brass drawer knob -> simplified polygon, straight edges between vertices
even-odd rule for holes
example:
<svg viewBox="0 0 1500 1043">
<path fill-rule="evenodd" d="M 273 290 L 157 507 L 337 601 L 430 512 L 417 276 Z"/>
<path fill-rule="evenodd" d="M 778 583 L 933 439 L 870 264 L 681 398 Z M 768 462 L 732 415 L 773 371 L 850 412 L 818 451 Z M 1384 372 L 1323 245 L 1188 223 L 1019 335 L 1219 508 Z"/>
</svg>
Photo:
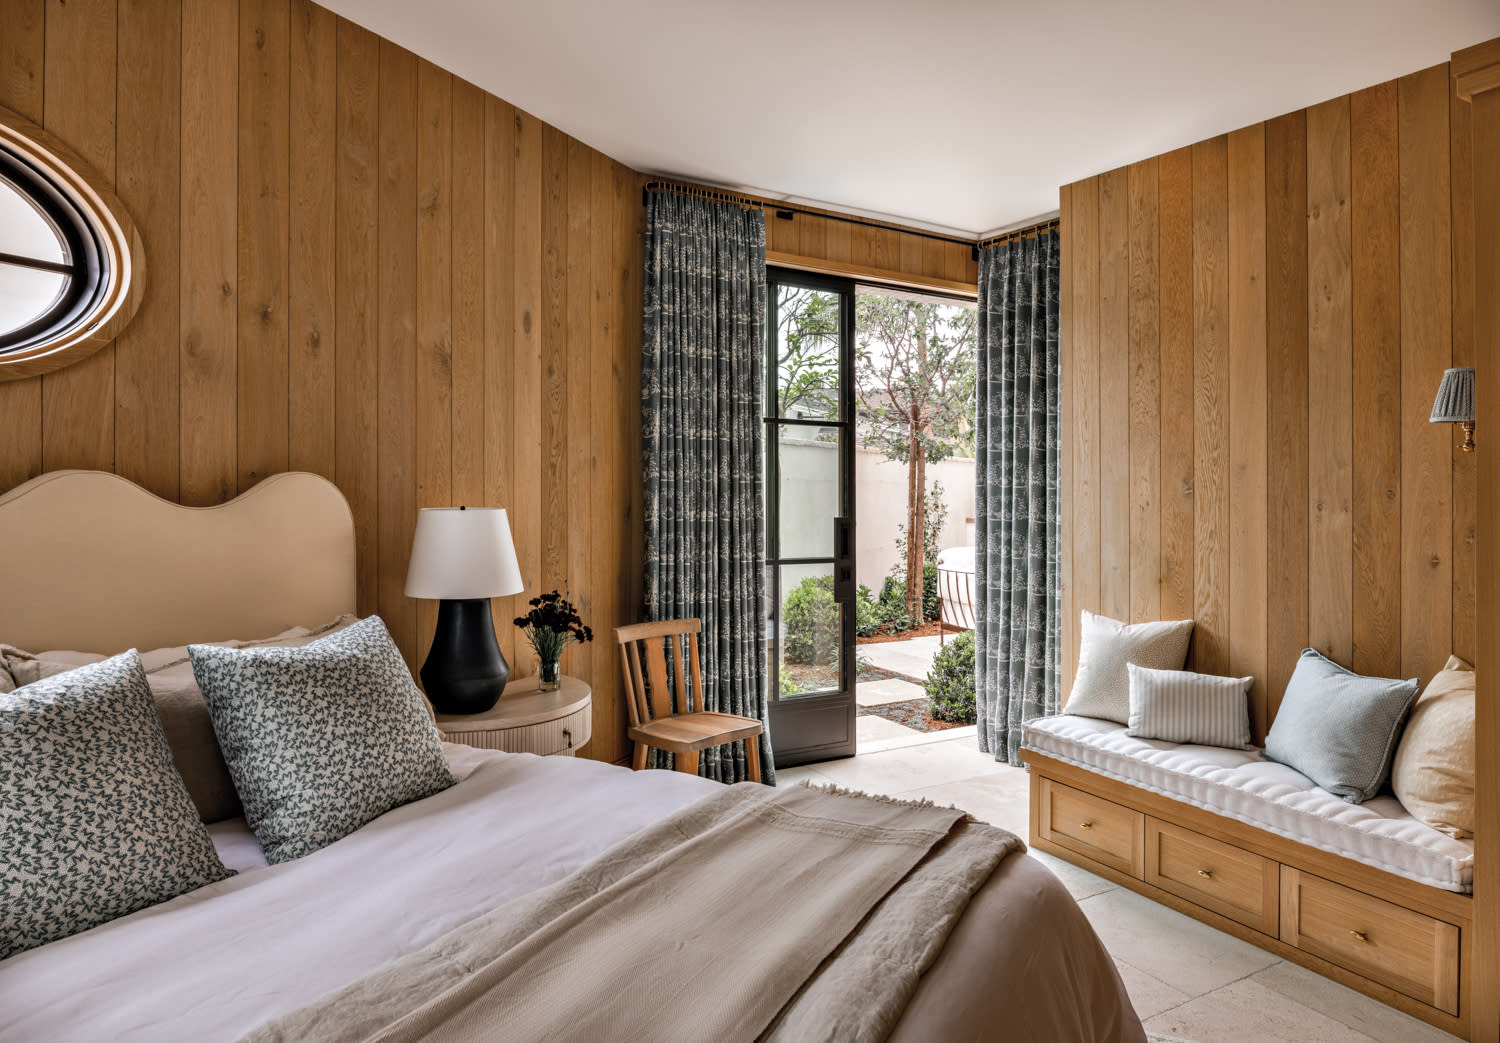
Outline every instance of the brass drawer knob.
<svg viewBox="0 0 1500 1043">
<path fill-rule="evenodd" d="M 1080 824 L 1080 828 L 1084 830 L 1090 830 L 1094 827 L 1091 821 L 1085 821 Z"/>
<path fill-rule="evenodd" d="M 1355 939 L 1363 943 L 1369 943 L 1369 938 L 1366 932 L 1355 930 L 1351 930 L 1350 933 Z"/>
<path fill-rule="evenodd" d="M 1205 879 L 1212 879 L 1212 872 L 1208 870 L 1200 869 L 1196 871 L 1199 876 Z"/>
</svg>

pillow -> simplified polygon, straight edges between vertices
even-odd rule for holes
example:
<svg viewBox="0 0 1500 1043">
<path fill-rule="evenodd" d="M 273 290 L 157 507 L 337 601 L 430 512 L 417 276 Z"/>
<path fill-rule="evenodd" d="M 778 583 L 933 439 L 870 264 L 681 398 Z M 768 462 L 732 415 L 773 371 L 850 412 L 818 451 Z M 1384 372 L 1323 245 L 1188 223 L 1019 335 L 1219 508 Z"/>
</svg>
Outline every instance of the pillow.
<svg viewBox="0 0 1500 1043">
<path fill-rule="evenodd" d="M 203 821 L 210 823 L 242 815 L 241 804 L 217 740 L 207 706 L 195 678 L 186 646 L 144 652 L 141 657 L 177 769 Z M 357 618 L 346 614 L 313 630 L 297 626 L 267 639 L 214 642 L 216 646 L 229 648 L 300 647 L 348 627 Z"/>
<path fill-rule="evenodd" d="M 1192 620 L 1127 624 L 1083 610 L 1079 664 L 1072 690 L 1064 707 L 1064 713 L 1128 723 L 1130 714 L 1130 688 L 1127 663 L 1160 670 L 1181 670 L 1185 663 L 1194 624 Z"/>
<path fill-rule="evenodd" d="M 0 919 L 0 958 L 66 937 L 229 876 L 174 767 L 139 658 L 134 651 L 32 683 L 0 697 L 0 885 L 5 914 Z"/>
<path fill-rule="evenodd" d="M 1301 772 L 1322 788 L 1356 805 L 1376 797 L 1384 784 L 1403 721 L 1419 687 L 1418 681 L 1363 677 L 1335 663 L 1311 648 L 1301 654 L 1266 740 L 1265 756 Z"/>
<path fill-rule="evenodd" d="M 248 821 L 271 864 L 281 863 L 307 855 L 343 837 L 391 809 L 431 795 L 454 784 L 439 735 L 403 659 L 379 617 L 373 616 L 301 648 L 225 648 L 206 645 L 188 646 L 193 671 L 206 700 L 216 734 Z"/>
<path fill-rule="evenodd" d="M 243 810 L 216 740 L 208 710 L 195 680 L 186 646 L 148 651 L 140 656 L 178 772 L 204 823 L 239 817 Z M 45 651 L 34 655 L 0 644 L 0 660 L 6 668 L 0 671 L 0 691 L 5 691 L 6 670 L 17 687 L 85 664 L 102 661 L 105 656 L 71 651 Z M 349 626 L 357 617 L 345 614 L 313 630 L 298 626 L 266 639 L 212 642 L 222 647 L 298 647 Z"/>
<path fill-rule="evenodd" d="M 68 651 L 48 652 L 34 654 L 0 643 L 0 693 L 5 693 L 42 679 L 83 666 L 104 661 L 108 656 Z"/>
<path fill-rule="evenodd" d="M 1242 749 L 1251 748 L 1248 694 L 1253 684 L 1254 677 L 1231 678 L 1180 671 L 1151 669 L 1130 663 L 1128 667 L 1129 681 L 1129 722 L 1126 734 L 1143 738 Z"/>
<path fill-rule="evenodd" d="M 1416 818 L 1455 838 L 1472 838 L 1475 809 L 1475 675 L 1473 667 L 1455 655 L 1431 681 L 1417 699 L 1396 752 L 1391 773 L 1392 789 L 1405 808 Z"/>
</svg>

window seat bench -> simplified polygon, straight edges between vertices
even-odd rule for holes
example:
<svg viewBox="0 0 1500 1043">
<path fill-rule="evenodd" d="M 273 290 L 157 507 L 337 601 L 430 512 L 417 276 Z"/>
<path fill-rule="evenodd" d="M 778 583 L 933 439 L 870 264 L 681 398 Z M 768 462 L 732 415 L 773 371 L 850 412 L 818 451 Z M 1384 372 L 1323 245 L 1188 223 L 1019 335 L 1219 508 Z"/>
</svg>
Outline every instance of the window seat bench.
<svg viewBox="0 0 1500 1043">
<path fill-rule="evenodd" d="M 1449 837 L 1410 816 L 1394 797 L 1388 796 L 1351 806 L 1286 766 L 1265 760 L 1258 752 L 1137 739 L 1113 722 L 1063 715 L 1029 722 L 1021 753 L 1031 772 L 1031 844 L 1459 1035 L 1468 1036 L 1468 953 L 1472 920 L 1473 842 Z"/>
</svg>

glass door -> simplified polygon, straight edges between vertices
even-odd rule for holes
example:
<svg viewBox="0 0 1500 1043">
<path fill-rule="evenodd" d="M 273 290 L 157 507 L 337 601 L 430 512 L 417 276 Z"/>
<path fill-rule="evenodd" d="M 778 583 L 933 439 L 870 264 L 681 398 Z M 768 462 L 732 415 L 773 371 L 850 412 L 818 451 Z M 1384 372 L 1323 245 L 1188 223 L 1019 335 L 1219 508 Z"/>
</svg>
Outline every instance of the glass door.
<svg viewBox="0 0 1500 1043">
<path fill-rule="evenodd" d="M 765 392 L 767 604 L 766 624 L 771 730 L 777 767 L 855 754 L 853 416 L 852 368 L 854 287 L 851 281 L 771 268 L 769 275 Z"/>
</svg>

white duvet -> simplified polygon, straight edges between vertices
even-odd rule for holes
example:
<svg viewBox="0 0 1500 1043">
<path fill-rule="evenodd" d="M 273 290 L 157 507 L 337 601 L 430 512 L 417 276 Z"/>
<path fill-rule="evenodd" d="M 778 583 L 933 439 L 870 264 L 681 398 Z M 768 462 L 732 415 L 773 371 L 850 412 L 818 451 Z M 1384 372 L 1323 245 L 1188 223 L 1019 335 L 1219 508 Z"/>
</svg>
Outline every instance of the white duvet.
<svg viewBox="0 0 1500 1043">
<path fill-rule="evenodd" d="M 345 839 L 295 862 L 268 868 L 243 822 L 214 826 L 216 846 L 237 876 L 77 935 L 0 961 L 0 1041 L 203 1041 L 235 1039 L 265 1021 L 316 999 L 435 939 L 484 911 L 565 877 L 629 834 L 712 791 L 716 784 L 677 772 L 628 770 L 594 762 L 499 753 L 446 745 L 459 784 L 440 794 L 390 812 Z"/>
</svg>

